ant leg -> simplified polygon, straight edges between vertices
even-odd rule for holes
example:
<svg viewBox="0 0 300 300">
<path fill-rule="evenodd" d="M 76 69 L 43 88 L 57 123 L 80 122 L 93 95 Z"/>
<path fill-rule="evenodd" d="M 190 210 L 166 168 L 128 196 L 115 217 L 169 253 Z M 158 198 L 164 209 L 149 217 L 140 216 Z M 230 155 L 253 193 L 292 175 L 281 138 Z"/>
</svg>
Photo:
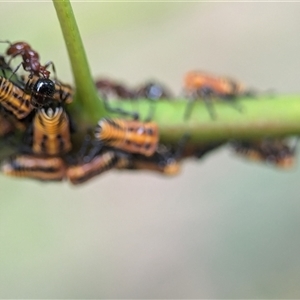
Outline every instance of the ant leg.
<svg viewBox="0 0 300 300">
<path fill-rule="evenodd" d="M 157 101 L 156 99 L 149 99 L 149 112 L 147 118 L 146 116 L 145 122 L 150 122 L 152 119 L 154 115 L 156 107 L 156 105 L 155 105 Z"/>
<path fill-rule="evenodd" d="M 10 45 L 8 46 L 12 46 L 12 43 L 10 41 L 6 40 L 2 41 L 0 39 L 0 43 L 6 43 Z M 9 60 L 7 64 L 9 66 L 11 61 L 14 57 L 13 55 Z M 4 56 L 3 59 L 4 61 Z"/>
<path fill-rule="evenodd" d="M 217 117 L 215 109 L 213 105 L 212 99 L 217 96 L 212 88 L 207 86 L 205 86 L 200 89 L 197 90 L 196 93 L 204 102 L 210 115 L 211 119 L 215 120 Z"/>
<path fill-rule="evenodd" d="M 136 112 L 129 112 L 124 110 L 120 108 L 115 108 L 111 107 L 107 98 L 105 94 L 102 93 L 101 95 L 104 101 L 104 105 L 106 110 L 110 112 L 115 113 L 126 116 L 131 116 L 134 120 L 138 120 L 139 118 L 139 114 Z"/>
<path fill-rule="evenodd" d="M 125 99 L 129 99 L 131 107 L 131 110 L 134 110 L 135 106 L 135 104 L 137 104 L 135 96 L 135 92 L 131 89 L 126 86 L 118 85 L 115 86 L 115 87 L 117 94 L 122 100 Z"/>
<path fill-rule="evenodd" d="M 12 73 L 8 79 L 8 80 L 12 80 L 11 79 L 16 73 L 20 67 L 23 63 L 20 63 L 12 72 Z"/>
<path fill-rule="evenodd" d="M 1 68 L 0 67 L 3 77 L 6 78 L 7 78 L 6 72 L 5 69 Z M 12 76 L 11 74 L 10 77 Z"/>
<path fill-rule="evenodd" d="M 28 77 L 25 84 L 23 88 L 23 94 L 22 98 L 23 98 L 25 94 L 31 94 L 32 90 L 30 88 L 30 84 L 31 78 L 29 78 L 29 75 Z M 24 77 L 24 81 L 25 83 L 25 79 Z"/>
<path fill-rule="evenodd" d="M 77 149 L 76 152 L 72 154 L 67 154 L 65 157 L 67 161 L 68 164 L 74 165 L 89 163 L 100 151 L 102 147 L 102 146 L 98 145 L 101 143 L 95 144 L 95 141 L 92 141 L 92 136 L 88 133 L 86 133 L 81 144 L 78 151 Z"/>
<path fill-rule="evenodd" d="M 88 154 L 84 156 L 84 162 L 89 162 L 97 155 L 98 155 L 103 148 L 104 145 L 102 141 L 91 141 L 90 139 L 89 143 L 93 146 L 92 147 Z"/>
<path fill-rule="evenodd" d="M 186 109 L 184 115 L 184 120 L 188 120 L 189 116 L 190 117 L 192 110 L 193 107 L 195 103 L 195 101 L 199 100 L 203 100 L 205 104 L 210 115 L 211 119 L 216 119 L 216 113 L 213 106 L 212 100 L 212 96 L 213 94 L 210 88 L 204 87 L 193 92 L 188 99 L 189 99 L 189 101 L 186 107 Z"/>
<path fill-rule="evenodd" d="M 46 69 L 50 66 L 51 66 L 54 74 L 54 78 L 56 82 L 57 78 L 56 69 L 54 63 L 51 61 L 50 61 L 48 62 L 44 65 L 45 70 Z"/>
<path fill-rule="evenodd" d="M 3 75 L 3 77 L 7 78 L 6 70 L 7 72 L 8 70 L 11 74 L 12 71 L 9 65 L 5 60 L 5 57 L 1 55 L 0 56 L 0 69 Z"/>
<path fill-rule="evenodd" d="M 10 41 L 6 40 L 2 41 L 1 39 L 0 42 L 1 43 L 6 43 L 10 45 L 11 47 L 12 43 Z"/>
<path fill-rule="evenodd" d="M 216 120 L 217 117 L 216 112 L 213 105 L 212 100 L 212 98 L 210 96 L 206 95 L 204 97 L 203 95 L 203 100 L 205 104 L 210 115 L 211 119 Z"/>
<path fill-rule="evenodd" d="M 186 108 L 184 114 L 184 120 L 186 121 L 190 118 L 192 111 L 192 109 L 194 106 L 196 99 L 192 98 L 188 99 L 188 104 L 187 102 Z"/>
<path fill-rule="evenodd" d="M 87 152 L 88 148 L 92 143 L 91 137 L 88 133 L 84 138 L 83 142 L 77 154 L 77 156 L 85 162 L 85 163 L 91 161 L 91 159 L 95 156 L 90 155 L 90 152 L 87 156 Z"/>
<path fill-rule="evenodd" d="M 238 99 L 235 97 L 230 97 L 232 98 L 228 98 L 226 99 L 229 104 L 233 106 L 232 107 L 239 111 L 241 113 L 243 113 L 243 108 L 240 104 L 239 102 L 238 104 Z"/>
</svg>

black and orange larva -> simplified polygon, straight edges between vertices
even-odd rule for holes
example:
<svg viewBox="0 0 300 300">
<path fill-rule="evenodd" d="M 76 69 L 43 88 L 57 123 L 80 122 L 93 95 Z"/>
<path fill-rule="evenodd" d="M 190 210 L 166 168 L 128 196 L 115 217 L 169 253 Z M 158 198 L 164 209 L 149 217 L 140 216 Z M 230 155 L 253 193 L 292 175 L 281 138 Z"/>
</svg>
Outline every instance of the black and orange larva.
<svg viewBox="0 0 300 300">
<path fill-rule="evenodd" d="M 4 77 L 0 76 L 0 103 L 3 107 L 9 111 L 14 114 L 17 119 L 22 119 L 29 115 L 34 108 L 31 103 L 31 95 L 25 94 L 23 90 L 19 87 Z"/>
<path fill-rule="evenodd" d="M 18 177 L 26 177 L 35 179 L 43 181 L 61 181 L 65 176 L 65 172 L 66 168 L 65 164 L 61 158 L 57 157 L 37 157 L 33 155 L 19 155 L 15 156 L 11 156 L 8 160 L 3 162 L 1 166 L 1 171 L 6 175 Z"/>
<path fill-rule="evenodd" d="M 141 122 L 137 120 L 114 119 L 106 118 L 102 118 L 98 123 L 95 130 L 95 138 L 108 146 L 112 147 L 131 153 L 137 153 L 142 154 L 146 156 L 151 156 L 155 151 L 157 147 L 159 139 L 159 135 L 158 128 L 157 124 L 153 122 Z"/>
<path fill-rule="evenodd" d="M 69 118 L 62 106 L 53 108 L 50 107 L 46 108 L 38 109 L 34 117 L 33 122 L 33 138 L 32 149 L 33 153 L 37 154 L 52 155 L 59 155 L 64 154 L 70 151 L 72 147 L 70 136 L 70 131 Z"/>
<path fill-rule="evenodd" d="M 236 153 L 250 160 L 263 162 L 271 164 L 279 168 L 287 169 L 293 167 L 295 164 L 295 157 L 296 145 L 292 148 L 285 140 L 277 138 L 265 138 L 265 139 L 254 141 L 235 141 L 231 143 L 231 145 Z"/>
<path fill-rule="evenodd" d="M 85 182 L 98 175 L 115 167 L 119 160 L 118 156 L 116 152 L 112 150 L 105 150 L 93 157 L 90 161 L 86 162 L 81 162 L 74 165 L 70 165 L 67 169 L 66 174 L 66 178 L 73 184 L 80 184 Z"/>
</svg>

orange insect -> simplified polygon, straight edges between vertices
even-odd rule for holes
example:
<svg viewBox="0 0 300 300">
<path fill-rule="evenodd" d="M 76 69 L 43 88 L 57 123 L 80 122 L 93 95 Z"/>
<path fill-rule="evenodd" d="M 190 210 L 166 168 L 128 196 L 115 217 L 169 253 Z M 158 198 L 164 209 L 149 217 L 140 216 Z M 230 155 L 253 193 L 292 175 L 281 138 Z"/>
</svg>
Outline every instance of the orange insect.
<svg viewBox="0 0 300 300">
<path fill-rule="evenodd" d="M 18 177 L 26 177 L 35 179 L 43 181 L 61 181 L 65 176 L 65 165 L 62 159 L 58 157 L 38 157 L 31 155 L 19 155 L 10 158 L 6 161 L 2 163 L 1 170 L 6 175 Z"/>
<path fill-rule="evenodd" d="M 225 100 L 235 100 L 237 97 L 253 95 L 254 91 L 248 89 L 241 83 L 231 78 L 227 77 L 220 77 L 209 74 L 204 72 L 198 71 L 190 71 L 185 75 L 184 80 L 184 88 L 187 95 L 191 100 L 202 99 L 206 104 L 212 117 L 215 118 L 215 115 L 212 109 L 211 104 L 211 98 L 217 98 Z M 191 111 L 191 102 L 185 113 L 185 119 L 190 115 Z"/>
<path fill-rule="evenodd" d="M 4 77 L 0 76 L 0 104 L 6 109 L 14 114 L 17 119 L 22 119 L 29 115 L 33 108 L 31 104 L 31 96 L 24 93 L 22 89 Z"/>
<path fill-rule="evenodd" d="M 198 71 L 191 71 L 186 74 L 184 80 L 184 86 L 187 92 L 201 97 L 212 94 L 219 97 L 223 98 L 227 98 L 239 96 L 243 95 L 248 92 L 243 84 L 231 78 L 227 77 L 217 77 L 213 75 L 206 73 Z"/>
<path fill-rule="evenodd" d="M 38 110 L 35 115 L 33 121 L 33 141 L 32 150 L 35 154 L 54 155 L 60 155 L 68 152 L 71 150 L 72 146 L 70 138 L 70 132 L 69 119 L 65 111 L 62 107 L 58 107 L 54 108 L 54 109 L 50 107 L 44 108 Z"/>
<path fill-rule="evenodd" d="M 69 166 L 67 170 L 66 175 L 67 179 L 73 184 L 79 184 L 83 183 L 100 174 L 113 168 L 117 164 L 119 160 L 118 156 L 116 152 L 112 150 L 105 150 L 95 156 L 89 161 Z"/>
<path fill-rule="evenodd" d="M 95 131 L 95 135 L 96 139 L 100 141 L 106 145 L 112 147 L 131 153 L 137 153 L 142 154 L 146 156 L 151 156 L 155 151 L 157 147 L 159 139 L 158 126 L 153 122 L 141 122 L 137 120 L 114 119 L 104 118 L 98 122 Z"/>
<path fill-rule="evenodd" d="M 277 139 L 274 138 L 270 139 L 265 139 L 257 141 L 236 141 L 231 144 L 236 153 L 245 157 L 251 160 L 265 162 L 276 166 L 277 167 L 287 169 L 292 167 L 295 163 L 295 159 L 296 145 L 293 147 L 289 146 L 283 139 Z"/>
</svg>

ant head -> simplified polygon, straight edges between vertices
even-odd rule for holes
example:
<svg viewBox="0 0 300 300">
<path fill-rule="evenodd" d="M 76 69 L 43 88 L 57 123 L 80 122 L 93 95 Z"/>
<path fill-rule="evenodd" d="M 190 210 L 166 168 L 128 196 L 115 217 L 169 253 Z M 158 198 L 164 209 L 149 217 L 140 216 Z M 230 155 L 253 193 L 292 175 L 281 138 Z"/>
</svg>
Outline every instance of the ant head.
<svg viewBox="0 0 300 300">
<path fill-rule="evenodd" d="M 6 52 L 7 55 L 12 55 L 13 57 L 17 55 L 23 54 L 24 52 L 29 50 L 30 49 L 31 49 L 30 45 L 24 42 L 19 42 L 13 43 L 13 44 L 8 41 L 3 41 L 6 42 L 10 45 Z"/>
</svg>

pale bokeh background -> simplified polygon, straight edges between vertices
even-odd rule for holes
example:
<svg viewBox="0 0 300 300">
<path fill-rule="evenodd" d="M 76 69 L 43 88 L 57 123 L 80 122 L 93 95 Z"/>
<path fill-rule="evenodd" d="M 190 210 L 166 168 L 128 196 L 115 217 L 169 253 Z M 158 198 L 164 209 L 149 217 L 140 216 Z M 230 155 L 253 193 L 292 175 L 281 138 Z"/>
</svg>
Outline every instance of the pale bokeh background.
<svg viewBox="0 0 300 300">
<path fill-rule="evenodd" d="M 211 154 L 202 161 L 190 161 L 184 164 L 182 174 L 172 179 L 149 173 L 110 172 L 84 185 L 75 188 L 66 183 L 51 184 L 0 177 L 0 298 L 284 298 L 300 298 L 300 254 L 300 167 L 284 173 L 271 167 L 249 163 L 236 157 L 226 148 Z M 93 74 L 111 76 L 133 86 L 152 78 L 160 79 L 177 93 L 181 92 L 182 76 L 188 69 L 200 69 L 236 77 L 252 86 L 262 89 L 274 88 L 278 93 L 300 93 L 300 40 L 299 3 L 82 3 L 73 4 Z M 39 51 L 42 61 L 54 60 L 60 80 L 72 82 L 72 78 L 66 51 L 52 2 L 16 3 L 0 2 L 1 40 L 26 41 Z"/>
</svg>

